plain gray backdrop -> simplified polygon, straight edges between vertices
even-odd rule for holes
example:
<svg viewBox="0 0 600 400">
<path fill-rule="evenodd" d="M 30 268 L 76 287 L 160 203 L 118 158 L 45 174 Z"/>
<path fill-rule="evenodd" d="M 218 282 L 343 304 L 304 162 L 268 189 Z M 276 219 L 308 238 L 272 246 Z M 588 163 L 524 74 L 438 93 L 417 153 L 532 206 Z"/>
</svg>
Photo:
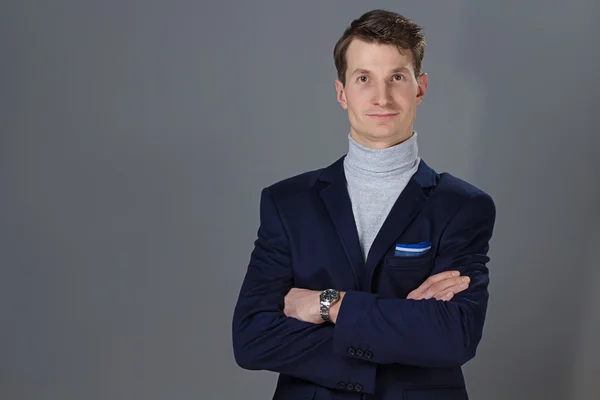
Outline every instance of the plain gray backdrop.
<svg viewBox="0 0 600 400">
<path fill-rule="evenodd" d="M 0 18 L 0 399 L 248 399 L 269 399 L 274 391 L 275 373 L 242 371 L 234 362 L 231 341 L 231 315 L 257 232 L 259 191 L 275 181 L 331 163 L 347 151 L 348 120 L 335 98 L 332 48 L 350 22 L 373 7 L 401 12 L 423 26 L 428 43 L 423 64 L 431 85 L 416 120 L 421 155 L 435 170 L 451 172 L 491 193 L 499 211 L 490 253 L 491 294 L 484 336 L 475 359 L 464 367 L 472 399 L 597 399 L 600 392 L 600 290 L 599 143 L 599 77 L 600 6 L 597 0 L 545 1 L 227 1 L 45 1 L 9 0 L 2 3 Z"/>
</svg>

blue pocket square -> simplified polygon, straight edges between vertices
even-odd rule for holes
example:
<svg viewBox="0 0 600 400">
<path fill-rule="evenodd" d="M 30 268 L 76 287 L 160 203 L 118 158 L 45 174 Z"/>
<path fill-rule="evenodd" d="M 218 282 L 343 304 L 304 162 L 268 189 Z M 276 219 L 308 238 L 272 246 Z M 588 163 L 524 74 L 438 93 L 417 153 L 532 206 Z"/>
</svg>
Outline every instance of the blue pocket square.
<svg viewBox="0 0 600 400">
<path fill-rule="evenodd" d="M 431 242 L 419 242 L 421 243 L 409 244 L 396 244 L 394 256 L 404 256 L 413 257 L 423 255 L 427 253 L 431 248 Z"/>
</svg>

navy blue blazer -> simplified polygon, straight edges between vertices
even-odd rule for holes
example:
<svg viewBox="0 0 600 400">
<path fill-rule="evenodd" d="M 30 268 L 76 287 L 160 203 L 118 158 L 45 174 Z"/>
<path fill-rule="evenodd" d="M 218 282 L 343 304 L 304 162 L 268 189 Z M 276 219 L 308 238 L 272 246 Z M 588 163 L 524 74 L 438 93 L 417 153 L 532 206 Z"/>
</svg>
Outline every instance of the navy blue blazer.
<svg viewBox="0 0 600 400">
<path fill-rule="evenodd" d="M 472 185 L 447 173 L 438 174 L 421 160 L 418 169 L 398 198 L 373 243 L 365 263 L 363 258 L 346 183 L 342 157 L 327 168 L 309 172 L 276 183 L 262 190 L 260 204 L 260 226 L 233 316 L 233 348 L 236 361 L 243 369 L 272 371 L 280 373 L 273 399 L 292 399 L 463 400 L 468 398 L 461 366 L 474 357 L 481 338 L 488 300 L 488 249 L 494 226 L 496 209 L 492 197 Z M 320 290 L 332 288 L 347 292 L 340 307 L 336 323 L 311 324 L 287 317 L 283 312 L 285 294 L 293 287 Z M 457 270 L 471 278 L 470 287 L 447 301 L 406 299 L 407 295 L 432 275 L 447 270 Z M 431 250 L 417 256 L 395 255 L 395 244 L 431 242 Z"/>
</svg>

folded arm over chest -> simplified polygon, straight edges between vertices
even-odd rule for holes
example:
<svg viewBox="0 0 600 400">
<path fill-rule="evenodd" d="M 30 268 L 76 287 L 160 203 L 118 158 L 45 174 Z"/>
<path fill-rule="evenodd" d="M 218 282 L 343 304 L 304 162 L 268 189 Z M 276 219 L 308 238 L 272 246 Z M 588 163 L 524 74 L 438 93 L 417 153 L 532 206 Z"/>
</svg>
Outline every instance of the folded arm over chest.
<svg viewBox="0 0 600 400">
<path fill-rule="evenodd" d="M 495 221 L 495 206 L 491 198 L 482 191 L 469 196 L 451 220 L 442 235 L 433 273 L 456 269 L 471 279 L 469 289 L 454 296 L 451 301 L 399 299 L 386 299 L 370 293 L 351 291 L 346 293 L 340 306 L 334 337 L 334 346 L 338 354 L 348 354 L 348 349 L 361 349 L 361 353 L 369 352 L 371 363 L 398 363 L 411 365 L 437 367 L 460 366 L 473 358 L 482 335 L 488 300 L 488 270 L 485 264 L 490 260 L 487 255 Z"/>
<path fill-rule="evenodd" d="M 233 345 L 236 362 L 243 368 L 251 370 L 267 370 L 285 374 L 310 381 L 325 387 L 338 388 L 341 382 L 352 383 L 355 390 L 374 394 L 376 365 L 362 360 L 352 359 L 334 352 L 333 340 L 335 327 L 329 324 L 312 324 L 288 317 L 283 312 L 285 295 L 293 287 L 293 274 L 288 239 L 274 202 L 267 188 L 261 194 L 260 226 L 255 244 L 235 309 L 233 321 Z"/>
</svg>

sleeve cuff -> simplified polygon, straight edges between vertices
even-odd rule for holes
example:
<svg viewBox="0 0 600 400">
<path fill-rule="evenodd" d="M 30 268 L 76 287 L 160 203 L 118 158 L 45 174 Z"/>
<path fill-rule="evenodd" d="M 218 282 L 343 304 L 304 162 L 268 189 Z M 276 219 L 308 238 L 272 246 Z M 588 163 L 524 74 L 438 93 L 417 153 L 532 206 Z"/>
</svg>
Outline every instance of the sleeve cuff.
<svg viewBox="0 0 600 400">
<path fill-rule="evenodd" d="M 376 299 L 374 294 L 356 291 L 347 291 L 339 310 L 334 333 L 334 352 L 338 354 L 342 354 L 352 358 L 368 361 L 373 359 L 374 355 L 371 346 L 365 338 L 367 329 L 373 329 L 365 326 L 365 315 L 372 306 Z"/>
</svg>

